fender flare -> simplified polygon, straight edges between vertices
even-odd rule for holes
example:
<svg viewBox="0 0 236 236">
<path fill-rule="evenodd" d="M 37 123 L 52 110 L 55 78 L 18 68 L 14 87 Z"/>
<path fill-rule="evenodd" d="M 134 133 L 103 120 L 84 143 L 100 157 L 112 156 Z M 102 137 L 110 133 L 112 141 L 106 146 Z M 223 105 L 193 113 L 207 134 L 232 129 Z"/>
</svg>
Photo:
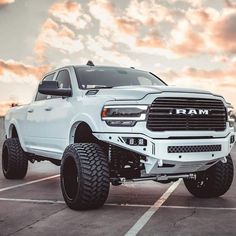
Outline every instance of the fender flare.
<svg viewBox="0 0 236 236">
<path fill-rule="evenodd" d="M 26 151 L 24 142 L 21 134 L 21 130 L 16 119 L 12 119 L 7 123 L 9 124 L 6 131 L 7 132 L 6 135 L 7 133 L 7 138 L 11 138 L 12 132 L 13 127 L 15 127 L 17 132 L 20 143 L 23 150 Z"/>
<path fill-rule="evenodd" d="M 71 120 L 70 127 L 68 135 L 68 141 L 69 139 L 68 145 L 74 143 L 74 136 L 77 128 L 79 124 L 83 122 L 87 124 L 91 129 L 92 131 L 97 130 L 98 130 L 98 127 L 94 119 L 90 116 L 84 113 L 75 117 Z"/>
</svg>

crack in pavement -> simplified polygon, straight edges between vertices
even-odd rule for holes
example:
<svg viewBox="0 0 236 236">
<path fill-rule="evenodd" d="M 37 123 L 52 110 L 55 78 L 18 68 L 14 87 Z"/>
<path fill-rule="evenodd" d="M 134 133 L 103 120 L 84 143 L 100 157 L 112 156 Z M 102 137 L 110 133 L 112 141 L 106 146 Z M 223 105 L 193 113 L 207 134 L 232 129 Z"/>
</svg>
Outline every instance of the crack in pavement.
<svg viewBox="0 0 236 236">
<path fill-rule="evenodd" d="M 63 208 L 57 211 L 56 211 L 52 214 L 50 214 L 46 216 L 44 216 L 38 219 L 30 224 L 27 225 L 11 233 L 6 235 L 6 236 L 10 236 L 20 232 L 21 231 L 25 229 L 29 228 L 33 225 L 50 217 L 60 212 L 61 211 L 65 210 L 66 208 L 67 210 L 67 207 L 63 207 Z"/>
<path fill-rule="evenodd" d="M 176 227 L 179 222 L 180 224 L 180 222 L 185 220 L 191 217 L 196 213 L 196 209 L 192 209 L 194 210 L 189 214 L 186 216 L 182 217 L 175 222 L 174 222 L 173 226 Z"/>
</svg>

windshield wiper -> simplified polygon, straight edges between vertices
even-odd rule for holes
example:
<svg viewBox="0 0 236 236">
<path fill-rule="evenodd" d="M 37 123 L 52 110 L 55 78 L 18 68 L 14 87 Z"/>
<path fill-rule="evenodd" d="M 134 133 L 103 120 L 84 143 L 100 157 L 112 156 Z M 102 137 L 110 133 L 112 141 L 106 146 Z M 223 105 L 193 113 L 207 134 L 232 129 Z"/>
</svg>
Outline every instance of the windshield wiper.
<svg viewBox="0 0 236 236">
<path fill-rule="evenodd" d="M 106 89 L 113 88 L 113 86 L 96 86 L 92 89 Z"/>
</svg>

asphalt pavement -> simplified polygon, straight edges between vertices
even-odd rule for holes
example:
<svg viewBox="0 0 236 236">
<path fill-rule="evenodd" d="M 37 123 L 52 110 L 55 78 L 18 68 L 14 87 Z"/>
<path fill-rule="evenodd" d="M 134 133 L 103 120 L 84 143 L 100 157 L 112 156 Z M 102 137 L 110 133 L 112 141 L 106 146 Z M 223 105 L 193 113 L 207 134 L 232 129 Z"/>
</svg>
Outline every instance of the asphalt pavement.
<svg viewBox="0 0 236 236">
<path fill-rule="evenodd" d="M 169 184 L 162 184 L 151 181 L 136 183 L 129 183 L 117 187 L 111 186 L 109 197 L 104 207 L 97 210 L 83 211 L 75 211 L 68 208 L 64 203 L 60 188 L 59 177 L 59 168 L 46 161 L 29 165 L 28 173 L 25 179 L 21 180 L 6 180 L 0 170 L 0 236 L 11 235 L 20 235 L 25 236 L 38 235 L 42 236 L 47 235 L 87 235 L 91 236 L 96 235 L 136 235 L 178 235 L 236 235 L 236 181 L 235 179 L 230 190 L 223 197 L 212 199 L 198 199 L 194 197 L 186 190 L 182 181 Z M 231 153 L 236 167 L 236 146 Z M 0 135 L 3 136 L 1 129 L 2 125 L 0 118 Z M 0 146 L 2 141 L 0 138 Z"/>
</svg>

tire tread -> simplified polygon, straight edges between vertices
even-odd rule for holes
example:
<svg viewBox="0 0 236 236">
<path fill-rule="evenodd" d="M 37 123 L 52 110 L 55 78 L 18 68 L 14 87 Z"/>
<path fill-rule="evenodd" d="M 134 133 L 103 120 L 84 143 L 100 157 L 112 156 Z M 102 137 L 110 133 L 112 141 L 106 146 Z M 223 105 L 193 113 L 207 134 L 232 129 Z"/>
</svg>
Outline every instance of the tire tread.
<svg viewBox="0 0 236 236">
<path fill-rule="evenodd" d="M 93 209 L 101 207 L 105 202 L 108 196 L 110 183 L 109 176 L 109 168 L 107 158 L 98 144 L 92 143 L 76 143 L 68 146 L 65 151 L 63 157 L 67 155 L 74 154 L 77 160 L 76 162 L 80 177 L 80 182 L 79 195 L 76 201 L 72 202 L 68 201 L 63 193 L 65 200 L 70 208 L 78 210 L 82 210 Z M 63 166 L 63 159 L 62 164 Z"/>
</svg>

